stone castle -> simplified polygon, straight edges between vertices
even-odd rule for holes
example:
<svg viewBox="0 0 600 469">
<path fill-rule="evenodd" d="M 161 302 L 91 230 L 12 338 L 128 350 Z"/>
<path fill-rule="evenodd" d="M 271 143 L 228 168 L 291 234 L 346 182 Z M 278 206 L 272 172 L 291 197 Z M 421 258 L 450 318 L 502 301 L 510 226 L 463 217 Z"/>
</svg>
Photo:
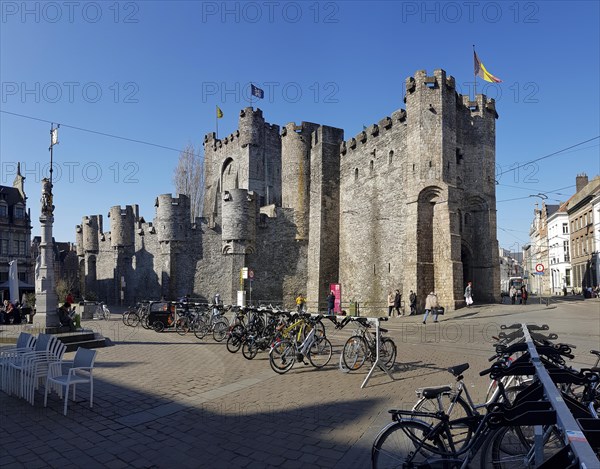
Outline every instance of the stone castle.
<svg viewBox="0 0 600 469">
<path fill-rule="evenodd" d="M 330 283 L 341 283 L 342 302 L 358 301 L 364 304 L 383 304 L 389 292 L 398 288 L 406 301 L 410 290 L 416 291 L 421 307 L 428 292 L 436 291 L 441 304 L 451 310 L 464 304 L 463 292 L 467 281 L 472 280 L 477 301 L 498 300 L 499 266 L 496 232 L 495 163 L 495 121 L 498 117 L 494 100 L 479 94 L 474 101 L 456 92 L 455 79 L 438 69 L 430 77 L 422 70 L 406 80 L 405 109 L 400 109 L 346 141 L 342 129 L 306 122 L 281 127 L 266 122 L 261 109 L 245 108 L 240 113 L 238 130 L 221 140 L 211 133 L 204 138 L 205 190 L 203 216 L 191 222 L 188 196 L 159 195 L 156 200 L 156 213 L 152 224 L 141 218 L 137 205 L 110 208 L 110 232 L 104 233 L 102 215 L 86 216 L 77 228 L 77 245 L 83 291 L 92 291 L 107 302 L 130 302 L 147 298 L 189 296 L 209 299 L 218 291 L 224 303 L 236 303 L 238 290 L 249 290 L 249 281 L 240 280 L 243 267 L 253 270 L 252 299 L 291 304 L 298 293 L 306 294 L 310 305 L 324 305 Z"/>
</svg>

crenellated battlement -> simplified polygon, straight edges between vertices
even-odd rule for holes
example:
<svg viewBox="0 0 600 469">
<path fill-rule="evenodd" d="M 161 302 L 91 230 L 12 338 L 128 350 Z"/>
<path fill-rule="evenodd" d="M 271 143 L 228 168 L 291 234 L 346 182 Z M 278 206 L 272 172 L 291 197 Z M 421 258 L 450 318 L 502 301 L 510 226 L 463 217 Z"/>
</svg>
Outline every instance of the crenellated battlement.
<svg viewBox="0 0 600 469">
<path fill-rule="evenodd" d="M 392 113 L 391 117 L 387 116 L 380 120 L 377 124 L 373 124 L 359 133 L 353 138 L 340 144 L 340 152 L 343 156 L 345 154 L 350 150 L 355 150 L 361 144 L 374 141 L 378 138 L 385 135 L 387 132 L 391 131 L 394 125 L 406 125 L 407 114 L 404 109 L 400 109 Z"/>
</svg>

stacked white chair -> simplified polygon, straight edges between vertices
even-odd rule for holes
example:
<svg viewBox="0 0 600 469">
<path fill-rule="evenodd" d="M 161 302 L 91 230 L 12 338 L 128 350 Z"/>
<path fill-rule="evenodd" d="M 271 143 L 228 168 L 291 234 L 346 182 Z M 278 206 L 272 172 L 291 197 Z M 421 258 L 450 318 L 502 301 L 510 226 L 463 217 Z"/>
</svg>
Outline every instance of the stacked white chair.
<svg viewBox="0 0 600 469">
<path fill-rule="evenodd" d="M 94 350 L 85 349 L 79 346 L 71 366 L 65 374 L 62 369 L 62 364 L 57 362 L 50 364 L 45 387 L 44 407 L 47 406 L 48 391 L 56 386 L 59 387 L 61 397 L 64 388 L 64 408 L 63 412 L 66 417 L 69 391 L 70 386 L 73 386 L 73 400 L 76 400 L 76 384 L 90 383 L 90 408 L 93 408 L 93 368 L 97 352 Z"/>
<path fill-rule="evenodd" d="M 20 398 L 25 396 L 25 376 L 23 372 L 30 367 L 33 359 L 46 360 L 50 359 L 50 351 L 57 346 L 58 339 L 54 336 L 49 334 L 39 334 L 33 351 L 27 352 L 14 357 L 12 361 L 9 363 L 7 377 L 8 381 L 6 391 L 8 393 L 18 395 Z"/>
<path fill-rule="evenodd" d="M 25 398 L 32 406 L 34 403 L 35 391 L 38 389 L 40 382 L 45 382 L 49 371 L 49 367 L 53 364 L 61 364 L 63 356 L 66 350 L 66 345 L 57 339 L 51 345 L 46 355 L 26 354 L 24 359 L 21 380 L 21 390 L 20 397 Z"/>
<path fill-rule="evenodd" d="M 21 332 L 14 347 L 6 347 L 0 348 L 0 389 L 6 392 L 8 379 L 7 378 L 9 364 L 14 361 L 14 358 L 24 353 L 32 351 L 36 342 L 36 338 L 32 335 L 25 332 Z"/>
</svg>

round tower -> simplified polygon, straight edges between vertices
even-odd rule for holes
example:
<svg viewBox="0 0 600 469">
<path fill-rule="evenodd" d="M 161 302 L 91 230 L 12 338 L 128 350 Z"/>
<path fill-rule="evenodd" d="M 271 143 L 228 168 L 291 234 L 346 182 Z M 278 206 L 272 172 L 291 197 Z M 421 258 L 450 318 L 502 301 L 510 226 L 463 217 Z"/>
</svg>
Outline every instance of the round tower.
<svg viewBox="0 0 600 469">
<path fill-rule="evenodd" d="M 263 117 L 262 110 L 258 109 L 254 110 L 252 107 L 248 107 L 240 111 L 239 121 L 240 145 L 244 147 L 249 145 L 254 146 L 260 146 L 263 142 L 263 133 L 265 122 Z"/>
<path fill-rule="evenodd" d="M 110 208 L 109 215 L 111 227 L 111 247 L 130 247 L 134 245 L 134 234 L 136 218 L 133 207 L 128 205 L 124 209 L 119 206 L 114 206 Z"/>
<path fill-rule="evenodd" d="M 254 243 L 255 239 L 256 217 L 256 202 L 254 194 L 244 189 L 231 189 L 223 193 L 222 216 L 222 240 L 227 241 L 234 240 Z"/>
<path fill-rule="evenodd" d="M 83 248 L 85 252 L 99 252 L 99 235 L 102 231 L 102 215 L 85 216 L 82 221 L 83 235 Z"/>
<path fill-rule="evenodd" d="M 310 170 L 311 136 L 314 131 L 318 129 L 318 124 L 303 122 L 300 126 L 290 123 L 285 126 L 282 132 L 281 144 L 282 150 L 282 208 L 293 208 L 297 230 L 296 239 L 308 239 L 308 223 L 310 188 Z"/>
<path fill-rule="evenodd" d="M 156 207 L 156 215 L 154 225 L 156 228 L 159 242 L 181 241 L 185 240 L 186 234 L 190 227 L 190 202 L 188 196 L 180 194 L 175 198 L 170 194 L 164 194 L 157 197 L 155 205 Z"/>
</svg>

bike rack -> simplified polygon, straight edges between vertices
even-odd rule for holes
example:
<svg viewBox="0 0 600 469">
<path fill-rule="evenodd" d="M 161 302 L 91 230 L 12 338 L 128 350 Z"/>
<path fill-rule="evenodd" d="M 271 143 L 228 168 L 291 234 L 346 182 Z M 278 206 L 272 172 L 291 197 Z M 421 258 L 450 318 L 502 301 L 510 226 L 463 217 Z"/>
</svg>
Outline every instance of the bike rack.
<svg viewBox="0 0 600 469">
<path fill-rule="evenodd" d="M 381 318 L 367 318 L 369 322 L 374 323 L 376 330 L 376 359 L 371 369 L 367 375 L 361 386 L 361 389 L 365 387 L 376 367 L 378 367 L 386 373 L 393 382 L 395 380 L 389 371 L 385 366 L 380 357 L 380 352 L 379 348 L 380 340 L 380 322 Z M 384 319 L 387 320 L 387 318 Z"/>
<path fill-rule="evenodd" d="M 559 390 L 541 360 L 532 337 L 536 332 L 530 333 L 529 326 L 533 331 L 540 330 L 548 330 L 548 325 L 538 326 L 522 324 L 513 326 L 503 327 L 503 329 L 521 329 L 530 357 L 530 361 L 534 368 L 536 376 L 543 388 L 543 394 L 556 413 L 556 424 L 561 430 L 566 446 L 564 454 L 571 453 L 569 458 L 583 469 L 600 468 L 600 462 L 580 425 L 566 404 Z M 543 460 L 543 454 L 542 427 L 534 425 L 535 451 L 535 461 L 538 466 Z"/>
</svg>

